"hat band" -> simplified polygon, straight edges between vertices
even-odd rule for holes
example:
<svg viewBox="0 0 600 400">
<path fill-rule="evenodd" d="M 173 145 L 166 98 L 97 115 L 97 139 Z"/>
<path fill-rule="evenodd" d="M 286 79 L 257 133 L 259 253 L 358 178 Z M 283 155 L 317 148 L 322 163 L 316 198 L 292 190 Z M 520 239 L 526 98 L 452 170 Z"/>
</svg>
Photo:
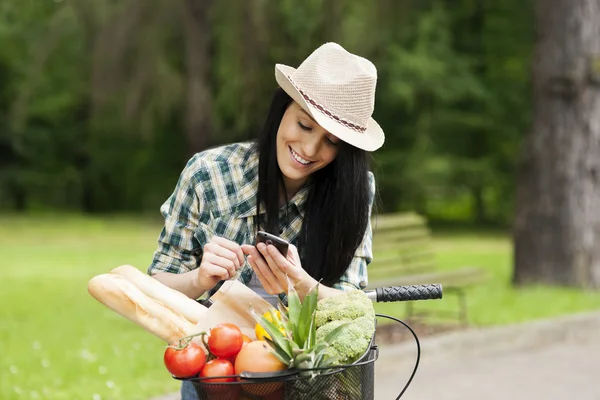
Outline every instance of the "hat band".
<svg viewBox="0 0 600 400">
<path fill-rule="evenodd" d="M 367 127 L 355 124 L 333 113 L 325 108 L 325 107 L 318 103 L 307 94 L 303 90 L 299 88 L 293 80 L 289 74 L 288 77 L 289 80 L 306 101 L 316 108 L 322 113 L 338 122 L 339 123 L 353 130 L 358 132 L 363 133 L 367 130 Z"/>
</svg>

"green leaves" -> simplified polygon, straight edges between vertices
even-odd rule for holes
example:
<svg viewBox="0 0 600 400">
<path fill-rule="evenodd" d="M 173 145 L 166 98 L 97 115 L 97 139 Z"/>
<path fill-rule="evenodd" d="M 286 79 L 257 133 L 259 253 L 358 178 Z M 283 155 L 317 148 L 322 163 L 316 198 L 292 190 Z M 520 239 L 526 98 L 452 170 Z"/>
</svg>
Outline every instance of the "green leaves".
<svg viewBox="0 0 600 400">
<path fill-rule="evenodd" d="M 493 7 L 481 7 L 473 0 L 443 1 L 330 2 L 324 7 L 321 1 L 295 2 L 214 2 L 209 19 L 220 22 L 209 26 L 213 53 L 204 65 L 218 88 L 211 106 L 199 113 L 191 102 L 199 96 L 186 96 L 189 80 L 199 76 L 183 67 L 188 56 L 202 56 L 196 52 L 186 53 L 185 46 L 171 46 L 178 37 L 196 43 L 186 32 L 181 5 L 177 2 L 101 1 L 9 2 L 0 11 L 0 125 L 13 125 L 1 133 L 16 153 L 24 150 L 35 163 L 8 160 L 7 179 L 0 181 L 0 191 L 17 199 L 21 190 L 8 182 L 18 182 L 27 188 L 28 203 L 44 207 L 77 208 L 84 200 L 87 211 L 137 210 L 155 204 L 167 195 L 180 171 L 176 168 L 188 152 L 178 116 L 190 109 L 213 125 L 215 145 L 245 140 L 256 127 L 256 115 L 266 114 L 271 88 L 273 62 L 287 62 L 296 66 L 318 45 L 337 36 L 349 50 L 369 58 L 378 69 L 382 84 L 377 90 L 376 119 L 386 132 L 386 148 L 374 155 L 383 172 L 378 180 L 378 190 L 386 211 L 415 208 L 436 218 L 465 220 L 477 215 L 467 206 L 483 198 L 488 222 L 505 222 L 510 218 L 514 182 L 515 154 L 531 118 L 530 69 L 534 31 L 532 2 L 506 0 Z M 396 129 L 398 115 L 402 116 L 402 129 Z M 369 34 L 374 23 L 378 26 L 377 34 Z M 139 22 L 130 15 L 145 15 Z"/>
<path fill-rule="evenodd" d="M 299 326 L 301 319 L 301 311 L 303 306 L 296 291 L 288 277 L 288 305 L 287 314 L 288 322 L 290 329 L 287 331 L 291 331 L 295 343 L 301 346 L 303 342 L 302 340 L 303 332 L 301 332 L 302 327 Z"/>
<path fill-rule="evenodd" d="M 282 334 L 277 326 L 262 315 L 258 314 L 255 310 L 251 308 L 250 313 L 255 319 L 265 330 L 272 340 L 266 339 L 274 350 L 274 353 L 284 364 L 289 365 L 294 356 L 289 338 L 288 338 Z M 276 320 L 275 312 L 271 311 L 273 320 Z"/>
<path fill-rule="evenodd" d="M 271 338 L 266 340 L 273 349 L 273 353 L 278 359 L 289 367 L 298 369 L 301 376 L 315 376 L 322 372 L 322 368 L 333 366 L 340 361 L 338 357 L 328 354 L 329 347 L 333 344 L 349 325 L 351 323 L 345 323 L 338 326 L 321 339 L 317 339 L 316 316 L 316 310 L 318 302 L 318 284 L 311 288 L 302 301 L 292 284 L 288 280 L 288 305 L 287 309 L 280 301 L 278 307 L 281 314 L 281 319 L 274 307 L 269 310 L 271 320 L 251 309 L 251 314 Z M 285 329 L 285 335 L 280 330 L 282 325 Z"/>
<path fill-rule="evenodd" d="M 298 328 L 297 336 L 294 340 L 300 347 L 309 348 L 314 347 L 314 339 L 316 328 L 314 324 L 314 318 L 318 297 L 318 284 L 311 289 L 305 297 L 300 310 L 297 330 Z M 289 298 L 297 295 L 296 291 L 290 285 L 290 293 L 287 298 Z M 305 344 L 309 338 L 312 340 L 312 346 L 308 347 Z"/>
</svg>

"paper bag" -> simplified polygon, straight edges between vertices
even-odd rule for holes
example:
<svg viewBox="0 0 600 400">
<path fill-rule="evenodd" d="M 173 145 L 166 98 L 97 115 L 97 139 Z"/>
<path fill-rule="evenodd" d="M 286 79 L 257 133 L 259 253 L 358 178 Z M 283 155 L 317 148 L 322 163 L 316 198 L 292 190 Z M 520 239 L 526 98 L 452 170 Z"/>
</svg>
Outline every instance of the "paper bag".
<svg viewBox="0 0 600 400">
<path fill-rule="evenodd" d="M 235 324 L 248 336 L 253 340 L 256 340 L 255 329 L 256 322 L 250 313 L 250 306 L 261 315 L 271 309 L 272 305 L 255 292 L 239 281 L 229 280 L 224 283 L 221 287 L 210 299 L 214 302 L 208 309 L 205 318 L 196 325 L 196 332 L 208 331 L 217 324 L 226 322 Z"/>
</svg>

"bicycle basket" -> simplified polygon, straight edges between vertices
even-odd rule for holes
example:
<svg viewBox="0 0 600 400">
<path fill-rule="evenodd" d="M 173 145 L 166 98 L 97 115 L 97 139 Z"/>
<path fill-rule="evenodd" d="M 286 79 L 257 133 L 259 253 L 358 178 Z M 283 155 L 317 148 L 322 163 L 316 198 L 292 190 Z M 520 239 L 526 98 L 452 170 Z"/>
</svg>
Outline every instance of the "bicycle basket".
<svg viewBox="0 0 600 400">
<path fill-rule="evenodd" d="M 196 377 L 181 379 L 193 383 L 199 400 L 211 399 L 234 400 L 244 399 L 253 400 L 286 400 L 290 399 L 299 400 L 305 399 L 312 400 L 344 399 L 351 400 L 372 400 L 374 396 L 374 363 L 378 357 L 378 349 L 373 335 L 370 345 L 361 358 L 353 364 L 331 367 L 314 377 L 302 376 L 298 370 L 288 370 L 275 377 L 271 376 L 251 379 L 237 376 L 239 379 L 233 382 L 217 383 L 206 382 L 204 378 Z"/>
</svg>

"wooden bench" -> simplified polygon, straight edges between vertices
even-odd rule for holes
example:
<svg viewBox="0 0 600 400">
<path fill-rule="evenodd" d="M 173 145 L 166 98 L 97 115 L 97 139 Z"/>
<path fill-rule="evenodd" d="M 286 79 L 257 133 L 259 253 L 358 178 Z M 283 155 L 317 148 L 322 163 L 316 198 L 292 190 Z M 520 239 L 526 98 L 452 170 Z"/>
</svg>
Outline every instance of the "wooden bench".
<svg viewBox="0 0 600 400">
<path fill-rule="evenodd" d="M 397 213 L 395 214 L 381 214 L 373 217 L 372 221 L 373 235 L 373 261 L 368 267 L 369 283 L 367 289 L 390 286 L 435 283 L 442 284 L 444 296 L 450 294 L 456 295 L 458 300 L 458 318 L 463 325 L 468 324 L 466 297 L 466 289 L 470 286 L 482 282 L 487 276 L 482 269 L 474 267 L 465 267 L 458 269 L 440 271 L 437 267 L 434 252 L 431 247 L 431 233 L 425 218 L 415 213 Z M 406 302 L 407 317 L 411 318 L 425 313 L 416 313 L 416 302 Z"/>
</svg>

